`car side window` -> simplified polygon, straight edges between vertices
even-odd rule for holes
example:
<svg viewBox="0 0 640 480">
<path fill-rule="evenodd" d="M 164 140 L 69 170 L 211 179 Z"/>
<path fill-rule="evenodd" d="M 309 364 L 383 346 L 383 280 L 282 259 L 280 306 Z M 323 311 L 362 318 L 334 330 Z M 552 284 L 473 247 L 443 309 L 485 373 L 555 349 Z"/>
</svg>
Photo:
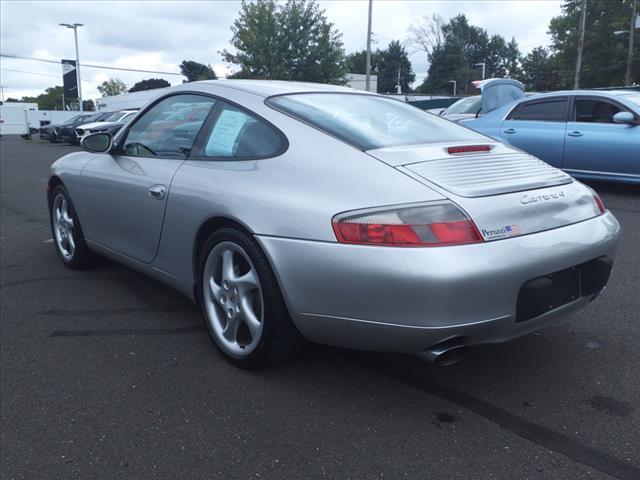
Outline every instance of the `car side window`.
<svg viewBox="0 0 640 480">
<path fill-rule="evenodd" d="M 207 157 L 235 158 L 239 159 L 248 158 L 261 158 L 274 156 L 280 152 L 284 145 L 284 140 L 281 134 L 273 127 L 264 121 L 232 105 L 224 103 L 221 108 L 208 136 L 205 141 L 202 154 Z"/>
<path fill-rule="evenodd" d="M 186 157 L 193 146 L 195 139 L 207 116 L 217 100 L 209 97 L 190 94 L 183 94 L 164 98 L 141 116 L 130 128 L 124 142 L 123 150 L 126 155 L 139 156 L 149 156 Z"/>
<path fill-rule="evenodd" d="M 609 101 L 597 99 L 579 99 L 575 101 L 574 118 L 576 122 L 599 123 L 613 123 L 613 116 L 617 113 L 624 110 Z"/>
<path fill-rule="evenodd" d="M 523 103 L 516 107 L 509 116 L 507 120 L 547 121 L 554 122 L 561 122 L 565 121 L 566 98 L 560 98 L 558 99 L 541 100 Z"/>
</svg>

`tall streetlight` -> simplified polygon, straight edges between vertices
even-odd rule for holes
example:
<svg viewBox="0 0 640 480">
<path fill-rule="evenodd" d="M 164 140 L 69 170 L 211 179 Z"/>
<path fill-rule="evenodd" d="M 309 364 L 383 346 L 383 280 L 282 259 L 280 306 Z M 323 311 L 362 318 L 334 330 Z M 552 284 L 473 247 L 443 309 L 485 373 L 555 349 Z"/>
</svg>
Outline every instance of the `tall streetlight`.
<svg viewBox="0 0 640 480">
<path fill-rule="evenodd" d="M 78 93 L 79 109 L 82 113 L 83 109 L 82 92 L 81 88 L 80 67 L 79 52 L 78 43 L 77 28 L 83 26 L 83 24 L 79 23 L 70 24 L 66 23 L 60 23 L 59 25 L 64 27 L 69 28 L 74 30 L 75 45 L 76 59 L 76 72 Z"/>
<path fill-rule="evenodd" d="M 583 0 L 581 10 L 580 24 L 578 42 L 576 65 L 575 69 L 574 84 L 574 89 L 579 89 L 580 83 L 580 78 L 582 63 L 582 58 L 584 45 L 585 29 L 586 24 L 587 4 L 587 0 Z"/>
<path fill-rule="evenodd" d="M 632 13 L 630 25 L 629 40 L 628 54 L 627 67 L 625 78 L 625 85 L 632 85 L 633 81 L 633 74 L 634 52 L 634 40 L 636 25 L 638 23 L 637 14 L 637 1 L 633 0 L 632 7 Z"/>
<path fill-rule="evenodd" d="M 477 63 L 473 66 L 481 66 L 482 68 L 482 80 L 486 79 L 485 78 L 485 74 L 486 64 L 485 62 L 480 62 L 482 63 Z"/>
<path fill-rule="evenodd" d="M 369 0 L 368 11 L 368 20 L 367 41 L 365 75 L 365 85 L 366 91 L 370 91 L 370 76 L 371 66 L 371 39 L 372 17 L 372 0 Z"/>
</svg>

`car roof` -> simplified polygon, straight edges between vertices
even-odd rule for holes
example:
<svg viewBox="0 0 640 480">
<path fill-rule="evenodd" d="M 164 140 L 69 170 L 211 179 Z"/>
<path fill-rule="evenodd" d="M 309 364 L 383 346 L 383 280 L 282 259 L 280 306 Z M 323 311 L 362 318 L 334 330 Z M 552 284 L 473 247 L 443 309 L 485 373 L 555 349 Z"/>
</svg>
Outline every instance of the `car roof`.
<svg viewBox="0 0 640 480">
<path fill-rule="evenodd" d="M 361 91 L 342 86 L 316 83 L 273 80 L 205 80 L 207 81 L 191 82 L 182 86 L 188 85 L 191 89 L 200 89 L 207 91 L 208 87 L 227 88 L 254 94 L 263 97 L 267 97 L 277 95 L 297 93 L 320 92 L 351 93 L 361 93 L 366 94 L 371 92 Z"/>
<path fill-rule="evenodd" d="M 616 97 L 619 95 L 627 93 L 632 92 L 632 90 L 598 90 L 583 89 L 579 90 L 563 90 L 548 92 L 540 93 L 536 93 L 529 98 L 535 97 L 550 96 L 560 95 L 567 96 L 567 95 L 574 96 L 593 96 Z"/>
</svg>

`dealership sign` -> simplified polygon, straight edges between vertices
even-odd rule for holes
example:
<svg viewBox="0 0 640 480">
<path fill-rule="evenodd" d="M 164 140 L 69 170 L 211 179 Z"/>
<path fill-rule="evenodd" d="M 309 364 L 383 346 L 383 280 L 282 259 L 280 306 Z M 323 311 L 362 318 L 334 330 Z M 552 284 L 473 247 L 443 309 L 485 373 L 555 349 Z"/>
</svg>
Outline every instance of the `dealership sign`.
<svg viewBox="0 0 640 480">
<path fill-rule="evenodd" d="M 70 99 L 78 99 L 78 88 L 76 70 L 76 64 L 75 60 L 69 60 L 61 59 L 63 75 L 63 85 L 64 97 L 69 100 Z"/>
</svg>

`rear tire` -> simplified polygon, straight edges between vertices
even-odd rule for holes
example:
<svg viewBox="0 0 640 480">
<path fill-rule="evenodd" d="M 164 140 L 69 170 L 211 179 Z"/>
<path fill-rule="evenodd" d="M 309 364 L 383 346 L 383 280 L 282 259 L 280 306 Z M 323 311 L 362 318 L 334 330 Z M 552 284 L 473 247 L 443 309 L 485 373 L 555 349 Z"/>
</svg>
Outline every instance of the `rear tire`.
<svg viewBox="0 0 640 480">
<path fill-rule="evenodd" d="M 53 190 L 51 196 L 50 209 L 50 223 L 53 237 L 53 241 L 57 254 L 65 266 L 71 269 L 84 269 L 93 265 L 96 257 L 94 253 L 90 251 L 86 243 L 78 217 L 69 193 L 63 185 L 57 185 Z"/>
<path fill-rule="evenodd" d="M 257 369 L 276 364 L 292 357 L 299 352 L 303 339 L 291 320 L 276 279 L 267 259 L 256 240 L 249 234 L 234 228 L 224 227 L 211 235 L 200 252 L 198 264 L 198 298 L 210 336 L 225 358 L 243 369 Z"/>
</svg>

